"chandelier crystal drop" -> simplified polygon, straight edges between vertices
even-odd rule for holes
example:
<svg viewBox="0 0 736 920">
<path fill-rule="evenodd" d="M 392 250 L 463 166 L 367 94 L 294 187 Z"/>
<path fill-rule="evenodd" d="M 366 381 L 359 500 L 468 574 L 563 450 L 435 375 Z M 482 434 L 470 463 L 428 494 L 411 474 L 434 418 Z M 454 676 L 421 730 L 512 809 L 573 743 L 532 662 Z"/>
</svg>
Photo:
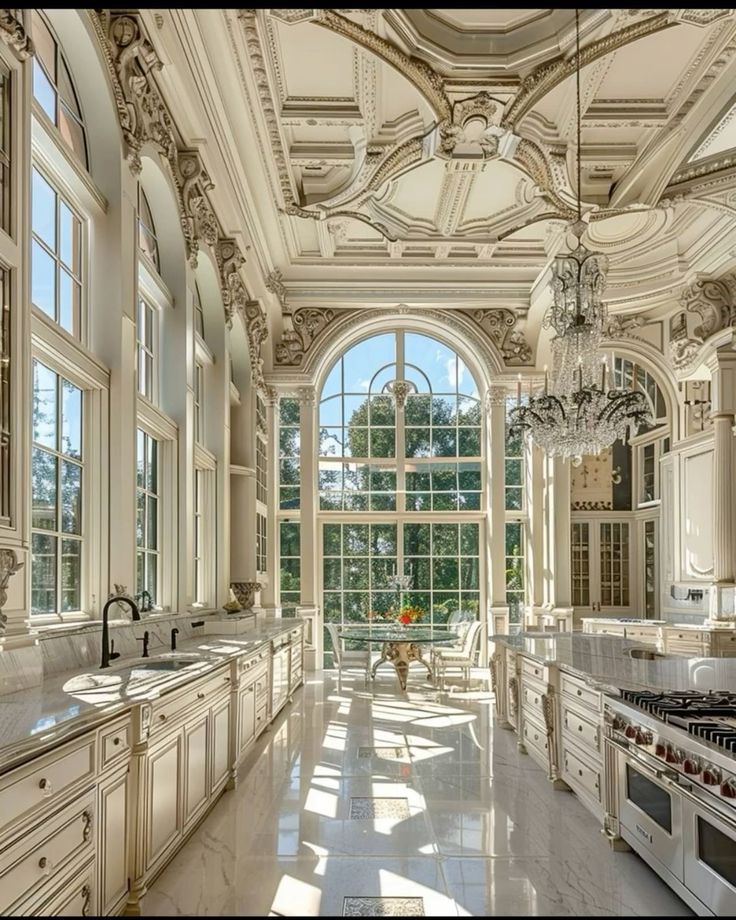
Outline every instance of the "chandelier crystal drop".
<svg viewBox="0 0 736 920">
<path fill-rule="evenodd" d="M 607 263 L 604 255 L 586 250 L 580 239 L 585 228 L 582 218 L 579 10 L 576 10 L 577 170 L 577 221 L 570 228 L 579 241 L 576 248 L 555 258 L 552 265 L 552 283 L 553 304 L 543 319 L 543 326 L 554 329 L 555 335 L 551 343 L 553 357 L 552 384 L 548 386 L 546 371 L 544 394 L 530 397 L 527 405 L 521 405 L 520 397 L 509 418 L 510 433 L 515 436 L 528 432 L 533 442 L 550 455 L 579 460 L 585 455 L 596 455 L 619 439 L 624 440 L 641 426 L 651 424 L 651 407 L 646 394 L 633 383 L 630 391 L 608 388 L 606 384 L 607 367 L 601 349 L 608 322 L 607 309 L 602 299 Z"/>
</svg>

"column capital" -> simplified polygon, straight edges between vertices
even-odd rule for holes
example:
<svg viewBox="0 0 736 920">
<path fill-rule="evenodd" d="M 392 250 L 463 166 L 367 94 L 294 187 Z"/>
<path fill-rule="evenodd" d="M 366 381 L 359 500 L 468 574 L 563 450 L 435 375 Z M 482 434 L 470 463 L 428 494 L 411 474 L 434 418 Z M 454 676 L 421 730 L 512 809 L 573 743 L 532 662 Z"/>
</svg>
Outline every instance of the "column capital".
<svg viewBox="0 0 736 920">
<path fill-rule="evenodd" d="M 313 406 L 316 400 L 316 391 L 315 387 L 310 385 L 311 386 L 304 386 L 298 387 L 297 394 L 298 392 L 298 400 L 302 406 Z"/>
</svg>

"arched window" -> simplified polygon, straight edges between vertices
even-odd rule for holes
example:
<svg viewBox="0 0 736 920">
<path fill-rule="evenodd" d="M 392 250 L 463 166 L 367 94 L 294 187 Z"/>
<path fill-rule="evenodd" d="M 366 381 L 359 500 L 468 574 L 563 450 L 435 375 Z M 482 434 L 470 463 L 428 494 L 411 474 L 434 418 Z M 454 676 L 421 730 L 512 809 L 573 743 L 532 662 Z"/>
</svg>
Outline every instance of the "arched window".
<svg viewBox="0 0 736 920">
<path fill-rule="evenodd" d="M 483 490 L 481 412 L 477 383 L 459 355 L 441 341 L 420 333 L 401 331 L 376 335 L 351 346 L 333 365 L 321 390 L 319 406 L 319 503 L 322 525 L 323 585 L 326 622 L 357 621 L 397 615 L 401 606 L 408 604 L 421 610 L 420 622 L 444 623 L 452 612 L 462 609 L 478 613 L 480 602 L 481 514 Z M 412 576 L 411 589 L 397 593 L 390 578 L 396 572 Z"/>
<path fill-rule="evenodd" d="M 138 242 L 139 248 L 148 258 L 160 274 L 160 264 L 158 244 L 152 213 L 146 196 L 140 183 L 138 189 Z"/>
<path fill-rule="evenodd" d="M 614 386 L 623 389 L 639 389 L 646 394 L 651 404 L 653 423 L 650 427 L 638 429 L 640 434 L 667 423 L 667 409 L 664 397 L 654 377 L 643 367 L 626 358 L 615 356 L 614 361 Z"/>
<path fill-rule="evenodd" d="M 32 14 L 32 29 L 35 52 L 33 59 L 33 96 L 51 121 L 58 129 L 65 142 L 88 170 L 89 167 L 86 128 L 67 62 L 56 38 L 44 17 L 37 9 Z"/>
</svg>

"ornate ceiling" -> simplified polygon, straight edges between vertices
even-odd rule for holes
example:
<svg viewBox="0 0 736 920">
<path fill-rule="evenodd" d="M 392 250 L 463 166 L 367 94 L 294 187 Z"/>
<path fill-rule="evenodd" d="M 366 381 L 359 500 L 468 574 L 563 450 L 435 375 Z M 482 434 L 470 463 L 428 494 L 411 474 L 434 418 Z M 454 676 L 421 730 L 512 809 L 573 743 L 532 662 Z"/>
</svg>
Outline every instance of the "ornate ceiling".
<svg viewBox="0 0 736 920">
<path fill-rule="evenodd" d="M 365 10 L 144 10 L 164 65 L 160 77 L 182 133 L 200 148 L 222 213 L 233 223 L 224 230 L 245 242 L 253 294 L 269 301 L 274 342 L 278 343 L 296 310 L 403 304 L 416 308 L 505 309 L 522 318 L 531 339 L 547 302 L 549 260 L 565 243 L 565 224 L 574 213 L 575 115 L 574 10 Z M 729 275 L 736 267 L 736 10 L 581 10 L 583 209 L 589 226 L 584 241 L 609 255 L 608 301 L 612 312 L 662 317 L 680 310 L 682 292 L 695 282 Z"/>
</svg>

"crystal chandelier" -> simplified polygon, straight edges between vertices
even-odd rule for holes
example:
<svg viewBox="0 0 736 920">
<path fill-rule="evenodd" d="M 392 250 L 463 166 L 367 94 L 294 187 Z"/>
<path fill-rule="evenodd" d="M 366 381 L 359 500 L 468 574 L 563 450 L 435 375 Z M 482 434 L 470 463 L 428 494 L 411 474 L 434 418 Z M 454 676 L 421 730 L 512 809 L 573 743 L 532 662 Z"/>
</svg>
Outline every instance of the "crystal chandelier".
<svg viewBox="0 0 736 920">
<path fill-rule="evenodd" d="M 580 459 L 584 455 L 594 455 L 651 421 L 650 405 L 645 393 L 633 387 L 628 391 L 606 388 L 606 365 L 600 349 L 608 321 L 607 309 L 601 297 L 605 283 L 606 260 L 604 256 L 587 250 L 579 239 L 586 226 L 582 220 L 581 185 L 581 132 L 579 10 L 576 9 L 577 175 L 577 221 L 571 228 L 578 240 L 575 250 L 555 257 L 552 267 L 552 283 L 553 303 L 543 321 L 544 327 L 554 329 L 556 334 L 551 343 L 553 356 L 552 386 L 548 385 L 546 369 L 544 394 L 529 399 L 528 405 L 522 406 L 519 398 L 509 417 L 511 435 L 518 435 L 528 430 L 532 440 L 549 455 Z"/>
</svg>

